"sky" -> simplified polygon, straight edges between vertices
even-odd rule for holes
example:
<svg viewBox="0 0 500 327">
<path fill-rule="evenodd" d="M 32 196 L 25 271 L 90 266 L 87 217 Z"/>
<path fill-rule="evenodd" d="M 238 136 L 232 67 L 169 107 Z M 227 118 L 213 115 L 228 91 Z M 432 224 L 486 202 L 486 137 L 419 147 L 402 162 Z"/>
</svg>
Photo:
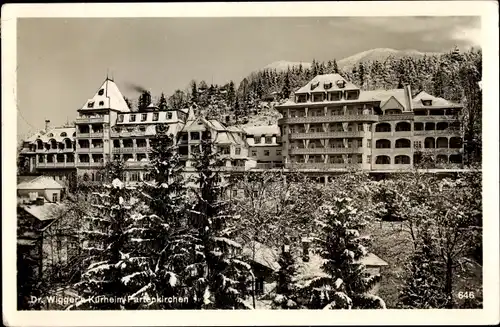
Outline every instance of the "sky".
<svg viewBox="0 0 500 327">
<path fill-rule="evenodd" d="M 436 17 L 278 17 L 260 18 L 254 17 L 232 18 L 19 18 L 17 28 L 17 69 L 18 139 L 43 129 L 45 119 L 51 119 L 51 126 L 59 126 L 76 118 L 78 109 L 98 90 L 109 72 L 124 95 L 135 100 L 140 94 L 130 85 L 135 84 L 150 90 L 154 97 L 163 92 L 168 96 L 178 89 L 186 89 L 192 79 L 209 83 L 222 84 L 232 80 L 237 84 L 250 73 L 278 60 L 311 62 L 313 58 L 322 61 L 342 58 L 374 48 L 415 49 L 424 52 L 443 52 L 458 46 L 461 50 L 480 45 L 480 17 Z"/>
</svg>

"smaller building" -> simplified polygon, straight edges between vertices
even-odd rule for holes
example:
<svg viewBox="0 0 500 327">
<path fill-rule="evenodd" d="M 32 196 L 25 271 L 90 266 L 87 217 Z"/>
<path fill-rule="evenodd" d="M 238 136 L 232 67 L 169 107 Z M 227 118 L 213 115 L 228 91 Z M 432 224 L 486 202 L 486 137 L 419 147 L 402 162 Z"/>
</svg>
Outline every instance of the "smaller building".
<svg viewBox="0 0 500 327">
<path fill-rule="evenodd" d="M 243 126 L 243 129 L 246 134 L 246 140 L 248 145 L 249 157 L 253 159 L 257 162 L 256 168 L 278 168 L 283 166 L 282 161 L 281 136 L 280 128 L 276 125 L 270 125 L 266 126 Z"/>
<path fill-rule="evenodd" d="M 17 186 L 17 192 L 18 198 L 21 203 L 26 203 L 35 201 L 37 198 L 42 197 L 45 201 L 52 202 L 56 203 L 61 201 L 64 196 L 65 186 L 64 186 L 53 178 L 48 176 L 38 176 L 34 178 L 31 176 L 24 178 L 20 178 L 21 182 Z"/>
</svg>

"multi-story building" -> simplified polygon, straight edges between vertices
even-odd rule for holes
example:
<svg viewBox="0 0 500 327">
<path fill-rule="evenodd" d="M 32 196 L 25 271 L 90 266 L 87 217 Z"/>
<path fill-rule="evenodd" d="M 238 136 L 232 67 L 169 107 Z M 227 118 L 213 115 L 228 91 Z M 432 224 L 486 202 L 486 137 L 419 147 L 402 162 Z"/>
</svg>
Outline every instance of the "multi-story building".
<svg viewBox="0 0 500 327">
<path fill-rule="evenodd" d="M 462 160 L 462 144 L 459 129 L 458 114 L 462 107 L 446 100 L 421 92 L 412 99 L 410 86 L 403 89 L 376 91 L 362 91 L 338 74 L 318 75 L 304 86 L 295 92 L 294 98 L 277 107 L 283 117 L 278 123 L 282 133 L 282 152 L 285 166 L 289 168 L 313 169 L 330 171 L 352 169 L 360 169 L 372 171 L 391 171 L 413 167 L 417 152 L 426 152 L 439 162 L 460 164 Z"/>
<path fill-rule="evenodd" d="M 46 133 L 38 133 L 25 141 L 21 154 L 29 158 L 30 170 L 64 179 L 70 173 L 75 171 L 89 180 L 100 180 L 99 170 L 111 159 L 122 159 L 126 165 L 126 180 L 133 182 L 148 178 L 145 169 L 151 150 L 150 141 L 156 134 L 156 125 L 166 123 L 176 139 L 181 157 L 188 173 L 193 170 L 192 160 L 196 152 L 200 151 L 201 140 L 210 137 L 225 161 L 224 168 L 228 171 L 281 168 L 293 168 L 308 172 L 337 172 L 352 169 L 359 169 L 375 172 L 388 172 L 413 168 L 423 153 L 442 163 L 460 165 L 462 161 L 462 141 L 458 116 L 461 106 L 423 92 L 412 98 L 410 87 L 392 90 L 363 91 L 337 74 L 328 74 L 317 76 L 294 93 L 293 98 L 275 108 L 283 115 L 276 126 L 226 126 L 218 121 L 197 117 L 192 109 L 162 110 L 153 105 L 141 111 L 131 111 L 114 81 L 106 79 L 95 95 L 80 108 L 74 127 L 46 128 Z"/>
</svg>

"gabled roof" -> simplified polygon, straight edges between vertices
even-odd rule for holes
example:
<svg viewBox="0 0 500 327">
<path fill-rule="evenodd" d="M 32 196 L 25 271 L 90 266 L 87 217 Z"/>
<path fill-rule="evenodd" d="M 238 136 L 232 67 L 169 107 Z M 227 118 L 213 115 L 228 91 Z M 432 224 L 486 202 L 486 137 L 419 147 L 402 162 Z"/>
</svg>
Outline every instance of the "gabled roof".
<svg viewBox="0 0 500 327">
<path fill-rule="evenodd" d="M 62 142 L 63 140 L 67 138 L 73 141 L 75 137 L 73 136 L 76 130 L 76 127 L 56 127 L 51 129 L 45 134 L 39 133 L 34 134 L 25 140 L 25 142 L 30 142 L 30 143 L 34 142 L 38 139 L 44 142 L 48 142 L 50 139 L 54 139 L 58 142 Z"/>
<path fill-rule="evenodd" d="M 304 86 L 295 91 L 296 94 L 300 93 L 321 92 L 329 92 L 337 90 L 349 90 L 360 89 L 352 83 L 346 80 L 339 74 L 324 74 L 322 75 L 318 75 L 309 82 Z M 338 81 L 342 81 L 345 83 L 345 87 L 339 88 L 337 84 Z M 330 83 L 332 84 L 330 88 L 325 89 L 325 85 Z M 318 84 L 312 91 L 310 86 L 315 84 Z"/>
<path fill-rule="evenodd" d="M 39 175 L 25 175 L 23 176 L 17 176 L 17 183 L 20 184 L 22 183 L 31 181 L 41 176 Z"/>
<path fill-rule="evenodd" d="M 242 254 L 252 260 L 258 263 L 275 271 L 279 270 L 280 267 L 278 261 L 278 253 L 271 248 L 259 242 L 254 241 L 249 243 L 244 246 L 242 250 Z"/>
<path fill-rule="evenodd" d="M 62 204 L 56 203 L 45 203 L 42 205 L 24 205 L 20 207 L 41 221 L 51 220 L 59 218 L 66 206 Z"/>
<path fill-rule="evenodd" d="M 419 93 L 414 97 L 412 102 L 413 108 L 422 108 L 443 107 L 461 107 L 461 106 L 457 104 L 447 100 L 443 98 L 433 96 L 424 91 L 422 91 Z M 425 106 L 422 101 L 423 100 L 432 100 L 432 105 L 430 106 Z"/>
<path fill-rule="evenodd" d="M 384 90 L 362 91 L 361 93 L 364 97 L 368 98 L 370 97 L 374 100 L 380 101 L 380 108 L 383 108 L 385 104 L 387 104 L 392 98 L 396 100 L 404 109 L 404 111 L 408 111 L 405 99 L 405 93 L 404 89 L 392 89 L 390 90 Z"/>
<path fill-rule="evenodd" d="M 62 185 L 52 178 L 47 176 L 41 176 L 29 181 L 21 182 L 21 183 L 17 185 L 17 189 L 20 190 L 32 190 L 55 189 L 61 189 L 65 188 Z"/>
<path fill-rule="evenodd" d="M 123 96 L 115 82 L 107 78 L 97 91 L 93 97 L 86 102 L 80 110 L 110 109 L 116 110 L 122 112 L 130 112 L 130 109 L 125 101 Z"/>
</svg>

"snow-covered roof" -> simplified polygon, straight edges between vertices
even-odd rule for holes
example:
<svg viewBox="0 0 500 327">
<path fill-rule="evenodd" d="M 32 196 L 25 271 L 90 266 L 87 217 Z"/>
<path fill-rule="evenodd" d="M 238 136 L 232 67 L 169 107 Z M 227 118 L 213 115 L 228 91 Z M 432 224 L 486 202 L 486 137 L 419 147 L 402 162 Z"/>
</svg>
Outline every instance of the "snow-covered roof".
<svg viewBox="0 0 500 327">
<path fill-rule="evenodd" d="M 319 92 L 329 92 L 337 90 L 355 90 L 359 88 L 352 83 L 346 80 L 339 74 L 324 74 L 322 75 L 318 75 L 309 82 L 304 86 L 295 91 L 296 94 L 304 93 Z M 344 82 L 344 88 L 339 88 L 336 82 Z M 312 90 L 311 86 L 315 86 Z M 324 87 L 327 86 L 327 88 Z"/>
<path fill-rule="evenodd" d="M 62 204 L 56 203 L 45 203 L 42 205 L 26 205 L 20 206 L 25 210 L 36 218 L 42 221 L 50 220 L 59 218 L 66 206 Z"/>
<path fill-rule="evenodd" d="M 277 271 L 280 267 L 278 263 L 278 252 L 263 244 L 259 242 L 255 242 L 246 243 L 242 251 L 243 255 L 260 264 L 273 270 Z"/>
<path fill-rule="evenodd" d="M 422 108 L 443 107 L 461 107 L 461 106 L 457 104 L 440 97 L 436 97 L 427 93 L 428 92 L 422 91 L 416 95 L 413 99 L 412 104 L 413 108 Z M 431 100 L 432 104 L 429 106 L 424 105 L 422 101 L 426 101 L 424 100 Z"/>
<path fill-rule="evenodd" d="M 87 101 L 80 110 L 110 109 L 116 110 L 122 112 L 130 112 L 130 109 L 125 101 L 123 96 L 115 82 L 107 78 L 97 91 L 94 96 Z"/>
<path fill-rule="evenodd" d="M 17 185 L 17 189 L 20 190 L 33 190 L 56 189 L 60 189 L 64 188 L 62 185 L 52 178 L 47 176 L 41 176 L 29 181 L 21 182 L 21 183 Z"/>
<path fill-rule="evenodd" d="M 266 126 L 243 126 L 244 131 L 249 135 L 280 135 L 280 130 L 278 125 L 268 125 Z"/>
<path fill-rule="evenodd" d="M 26 175 L 24 176 L 17 176 L 17 183 L 20 184 L 22 183 L 31 181 L 41 176 L 37 175 Z"/>
<path fill-rule="evenodd" d="M 62 142 L 65 138 L 69 139 L 73 141 L 75 137 L 73 136 L 76 131 L 76 127 L 57 127 L 50 129 L 47 133 L 43 134 L 44 133 L 38 133 L 34 134 L 24 141 L 32 143 L 39 139 L 43 142 L 47 142 L 51 139 L 55 139 L 58 142 Z"/>
<path fill-rule="evenodd" d="M 407 108 L 405 96 L 405 89 L 392 89 L 390 90 L 383 90 L 361 91 L 360 98 L 363 94 L 363 98 L 371 98 L 374 100 L 380 101 L 380 107 L 383 108 L 385 104 L 389 102 L 392 97 L 404 108 L 404 112 L 410 110 Z"/>
</svg>

